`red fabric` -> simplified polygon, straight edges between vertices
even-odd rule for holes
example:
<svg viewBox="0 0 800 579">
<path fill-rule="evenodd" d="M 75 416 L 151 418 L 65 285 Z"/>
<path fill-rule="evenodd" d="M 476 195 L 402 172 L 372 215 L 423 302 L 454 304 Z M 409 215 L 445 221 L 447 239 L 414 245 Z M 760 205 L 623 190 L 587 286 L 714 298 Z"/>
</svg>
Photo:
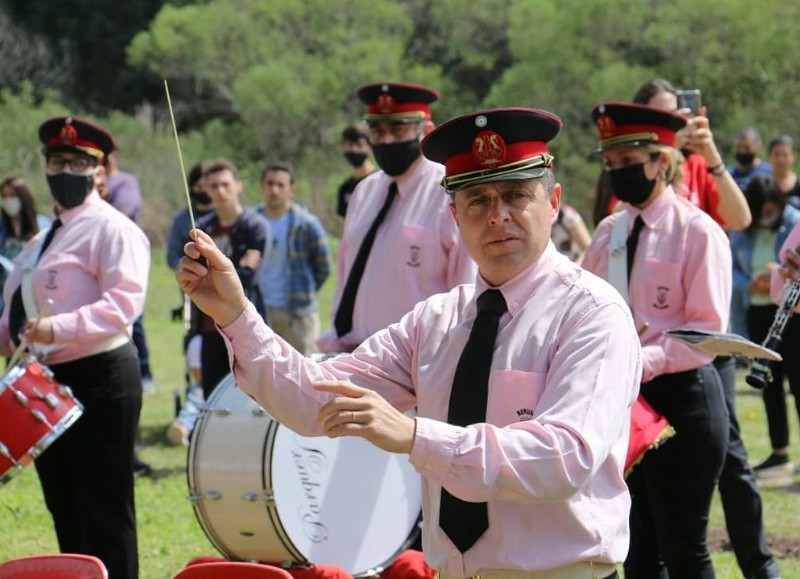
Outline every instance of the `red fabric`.
<svg viewBox="0 0 800 579">
<path fill-rule="evenodd" d="M 306 568 L 291 568 L 285 569 L 290 575 L 296 579 L 352 579 L 353 576 L 342 568 L 334 565 L 321 564 Z M 218 556 L 201 556 L 189 561 L 186 566 L 217 562 L 223 562 L 228 560 Z M 274 567 L 282 568 L 279 564 L 274 565 Z"/>
<path fill-rule="evenodd" d="M 690 202 L 708 214 L 721 226 L 725 226 L 724 220 L 720 216 L 718 212 L 720 197 L 715 177 L 708 172 L 708 166 L 706 160 L 699 154 L 692 153 L 686 156 L 684 167 L 684 186 L 687 191 L 687 196 Z"/>
<path fill-rule="evenodd" d="M 674 430 L 665 418 L 659 414 L 652 407 L 640 394 L 632 407 L 631 417 L 629 446 L 627 452 L 624 470 L 626 476 L 630 471 L 643 457 L 648 450 L 656 447 L 674 434 Z"/>
<path fill-rule="evenodd" d="M 451 176 L 474 171 L 490 169 L 532 158 L 538 155 L 549 153 L 547 143 L 540 141 L 526 141 L 509 144 L 505 143 L 499 134 L 493 131 L 485 131 L 476 137 L 473 144 L 473 149 L 466 153 L 454 155 L 447 159 L 445 164 L 447 176 Z M 481 149 L 476 151 L 476 146 L 480 142 L 485 146 Z"/>
<path fill-rule="evenodd" d="M 394 562 L 380 575 L 381 579 L 432 579 L 436 577 L 436 572 L 428 566 L 424 559 L 423 553 L 415 550 L 407 550 L 402 552 Z"/>
</svg>

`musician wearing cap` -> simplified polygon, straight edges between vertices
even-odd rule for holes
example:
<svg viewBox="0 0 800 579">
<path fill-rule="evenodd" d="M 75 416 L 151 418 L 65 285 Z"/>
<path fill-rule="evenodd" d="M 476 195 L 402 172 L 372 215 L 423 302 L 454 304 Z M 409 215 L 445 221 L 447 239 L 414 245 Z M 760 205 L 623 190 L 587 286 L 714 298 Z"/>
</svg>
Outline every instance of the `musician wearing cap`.
<svg viewBox="0 0 800 579">
<path fill-rule="evenodd" d="M 60 551 L 95 555 L 104 562 L 112 579 L 138 578 L 137 539 L 135 522 L 133 467 L 134 439 L 143 397 L 137 353 L 130 339 L 131 325 L 143 311 L 150 260 L 148 239 L 137 225 L 100 198 L 94 178 L 103 175 L 103 159 L 115 148 L 113 139 L 102 127 L 76 117 L 57 117 L 44 122 L 38 130 L 43 147 L 46 176 L 57 215 L 52 227 L 30 240 L 15 261 L 15 268 L 3 290 L 7 306 L 0 321 L 0 353 L 10 357 L 23 337 L 30 352 L 51 369 L 57 382 L 69 386 L 84 408 L 83 416 L 34 461 L 48 509 L 52 515 Z"/>
<path fill-rule="evenodd" d="M 723 332 L 727 326 L 731 284 L 731 256 L 726 235 L 712 218 L 675 193 L 670 184 L 675 170 L 673 153 L 676 132 L 687 123 L 681 115 L 653 107 L 624 103 L 605 103 L 595 106 L 591 114 L 599 134 L 599 150 L 614 193 L 629 206 L 601 221 L 582 264 L 585 268 L 609 280 L 627 299 L 640 332 L 644 365 L 641 396 L 672 424 L 677 434 L 655 450 L 648 451 L 627 479 L 632 497 L 630 550 L 625 565 L 625 578 L 657 578 L 665 565 L 670 577 L 711 578 L 714 572 L 706 543 L 706 530 L 712 494 L 724 460 L 729 426 L 721 383 L 710 357 L 664 335 L 665 330 L 680 328 Z"/>
<path fill-rule="evenodd" d="M 561 120 L 545 111 L 517 108 L 482 111 L 455 118 L 430 133 L 422 142 L 423 155 L 447 168 L 443 183 L 464 245 L 480 270 L 473 282 L 425 299 L 397 322 L 367 338 L 354 352 L 320 362 L 306 359 L 270 330 L 246 301 L 234 271 L 206 235 L 196 231 L 176 274 L 182 289 L 215 320 L 228 345 L 237 384 L 289 428 L 306 435 L 358 436 L 389 452 L 406 454 L 421 476 L 423 488 L 423 548 L 427 562 L 441 577 L 556 578 L 580 579 L 617 577 L 615 566 L 627 553 L 629 496 L 623 477 L 631 406 L 637 394 L 641 368 L 639 343 L 628 307 L 612 287 L 559 254 L 548 237 L 560 204 L 561 186 L 555 182 L 548 142 L 560 132 Z M 416 419 L 403 413 L 416 406 Z M 208 267 L 195 259 L 204 256 Z"/>
<path fill-rule="evenodd" d="M 422 157 L 419 141 L 433 129 L 430 105 L 438 99 L 438 92 L 423 86 L 405 83 L 377 83 L 360 87 L 356 93 L 366 107 L 365 115 L 373 154 L 380 169 L 366 177 L 358 184 L 349 202 L 337 259 L 336 282 L 331 316 L 332 328 L 318 339 L 317 344 L 321 352 L 350 351 L 374 332 L 396 322 L 418 302 L 433 294 L 443 292 L 474 279 L 475 267 L 461 244 L 455 224 L 447 209 L 448 201 L 440 183 L 444 173 L 442 166 Z"/>
</svg>

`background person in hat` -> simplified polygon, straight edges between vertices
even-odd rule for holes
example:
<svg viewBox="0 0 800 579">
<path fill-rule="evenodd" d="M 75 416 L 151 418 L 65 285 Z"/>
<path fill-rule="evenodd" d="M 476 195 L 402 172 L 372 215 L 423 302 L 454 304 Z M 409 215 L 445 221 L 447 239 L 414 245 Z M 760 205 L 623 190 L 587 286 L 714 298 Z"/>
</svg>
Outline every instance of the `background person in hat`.
<svg viewBox="0 0 800 579">
<path fill-rule="evenodd" d="M 103 128 L 76 117 L 57 117 L 44 122 L 38 130 L 43 147 L 46 176 L 58 215 L 51 228 L 34 237 L 16 258 L 16 266 L 3 291 L 8 306 L 0 319 L 0 354 L 10 356 L 23 335 L 33 353 L 54 372 L 56 381 L 69 386 L 84 406 L 84 414 L 35 461 L 47 506 L 52 515 L 60 551 L 95 555 L 104 561 L 112 579 L 138 577 L 137 539 L 135 522 L 133 468 L 134 438 L 142 402 L 142 387 L 137 352 L 130 339 L 131 325 L 143 310 L 150 262 L 149 243 L 143 232 L 130 220 L 100 198 L 95 185 L 95 176 L 104 174 L 103 159 L 113 148 L 113 139 Z M 36 305 L 37 313 L 23 306 L 21 283 L 25 268 L 33 266 L 30 298 Z M 53 300 L 48 312 L 46 300 Z"/>
<path fill-rule="evenodd" d="M 629 496 L 622 474 L 627 445 L 631 405 L 636 397 L 641 368 L 639 343 L 627 305 L 611 287 L 558 253 L 548 238 L 560 204 L 561 186 L 554 181 L 547 142 L 558 133 L 562 121 L 550 113 L 529 109 L 498 109 L 457 117 L 429 134 L 421 146 L 427 158 L 446 165 L 445 184 L 463 243 L 480 270 L 476 280 L 420 302 L 397 322 L 369 337 L 354 351 L 319 363 L 303 357 L 265 325 L 245 297 L 232 265 L 200 231 L 179 264 L 177 279 L 190 298 L 216 321 L 230 349 L 236 383 L 285 425 L 305 435 L 360 436 L 386 451 L 406 454 L 423 478 L 423 544 L 426 561 L 445 578 L 483 575 L 506 578 L 567 577 L 571 579 L 616 577 L 615 566 L 627 553 Z M 417 406 L 416 419 L 402 413 Z M 203 255 L 209 268 L 194 260 Z"/>
<path fill-rule="evenodd" d="M 357 95 L 367 107 L 366 117 L 373 154 L 380 169 L 366 177 L 358 184 L 349 202 L 337 260 L 336 285 L 331 316 L 333 328 L 322 335 L 316 344 L 322 352 L 349 352 L 370 335 L 396 321 L 419 301 L 474 279 L 475 266 L 461 245 L 455 224 L 447 209 L 448 201 L 440 183 L 444 173 L 441 166 L 422 157 L 419 142 L 433 127 L 429 105 L 438 98 L 438 92 L 422 86 L 400 83 L 378 83 L 358 88 Z"/>
<path fill-rule="evenodd" d="M 671 578 L 711 578 L 715 575 L 706 543 L 706 529 L 712 495 L 724 461 L 729 425 L 721 383 L 711 358 L 663 335 L 665 330 L 679 328 L 714 331 L 726 330 L 731 288 L 731 256 L 726 235 L 711 217 L 675 193 L 670 184 L 675 170 L 675 133 L 687 123 L 681 115 L 649 106 L 624 103 L 604 103 L 593 108 L 592 117 L 599 131 L 600 152 L 614 192 L 629 207 L 602 220 L 582 262 L 585 268 L 607 279 L 626 294 L 638 328 L 642 328 L 641 340 L 644 364 L 641 393 L 654 409 L 668 419 L 678 433 L 655 451 L 648 452 L 627 479 L 632 495 L 630 551 L 625 564 L 626 579 L 659 577 L 664 564 Z M 627 272 L 626 256 L 632 264 Z M 622 281 L 617 275 L 621 264 Z"/>
</svg>

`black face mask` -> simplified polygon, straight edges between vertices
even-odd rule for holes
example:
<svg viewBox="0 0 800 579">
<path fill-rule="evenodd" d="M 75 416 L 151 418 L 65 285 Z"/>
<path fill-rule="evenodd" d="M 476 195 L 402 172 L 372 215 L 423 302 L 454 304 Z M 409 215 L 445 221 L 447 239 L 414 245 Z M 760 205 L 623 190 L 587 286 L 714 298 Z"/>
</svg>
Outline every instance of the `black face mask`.
<svg viewBox="0 0 800 579">
<path fill-rule="evenodd" d="M 374 145 L 373 150 L 376 162 L 384 172 L 393 177 L 403 174 L 417 159 L 421 155 L 421 151 L 418 138 L 412 140 L 395 143 Z"/>
<path fill-rule="evenodd" d="M 735 158 L 738 164 L 745 167 L 752 165 L 755 159 L 755 153 L 736 153 Z"/>
<path fill-rule="evenodd" d="M 47 181 L 53 198 L 59 205 L 65 209 L 69 209 L 80 206 L 92 190 L 94 186 L 94 175 L 75 175 L 67 173 L 60 173 L 56 175 L 47 175 Z"/>
<path fill-rule="evenodd" d="M 621 168 L 608 171 L 611 187 L 613 192 L 617 198 L 624 202 L 637 206 L 645 202 L 651 195 L 657 181 L 648 179 L 644 171 L 644 163 L 640 163 Z"/>
<path fill-rule="evenodd" d="M 364 153 L 350 151 L 344 152 L 344 156 L 349 163 L 354 167 L 359 167 L 364 164 L 366 160 L 368 155 Z"/>
<path fill-rule="evenodd" d="M 212 201 L 209 195 L 202 191 L 191 191 L 190 194 L 191 199 L 194 204 L 207 205 L 211 205 Z"/>
</svg>

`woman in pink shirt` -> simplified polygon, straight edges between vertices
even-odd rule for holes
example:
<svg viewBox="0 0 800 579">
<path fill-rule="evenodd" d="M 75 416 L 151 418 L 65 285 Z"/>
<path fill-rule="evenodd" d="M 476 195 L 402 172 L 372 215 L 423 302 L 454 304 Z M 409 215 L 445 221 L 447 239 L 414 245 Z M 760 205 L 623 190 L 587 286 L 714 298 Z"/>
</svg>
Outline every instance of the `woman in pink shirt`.
<svg viewBox="0 0 800 579">
<path fill-rule="evenodd" d="M 23 336 L 31 352 L 52 371 L 57 382 L 68 386 L 83 406 L 83 414 L 35 462 L 48 509 L 52 515 L 60 551 L 93 555 L 101 558 L 113 579 L 137 579 L 138 567 L 133 475 L 134 441 L 142 400 L 142 388 L 137 352 L 130 339 L 131 324 L 143 311 L 149 267 L 149 241 L 134 223 L 100 198 L 94 180 L 104 175 L 103 160 L 115 146 L 112 138 L 103 128 L 76 117 L 57 117 L 44 122 L 38 130 L 45 158 L 47 180 L 58 215 L 52 226 L 29 241 L 19 255 L 3 292 L 7 306 L 0 321 L 0 354 L 11 356 Z"/>
<path fill-rule="evenodd" d="M 665 330 L 679 328 L 715 331 L 726 329 L 731 287 L 731 258 L 727 239 L 721 228 L 705 213 L 677 195 L 670 184 L 675 170 L 675 133 L 687 123 L 681 115 L 652 107 L 625 103 L 606 103 L 595 106 L 591 115 L 598 129 L 604 164 L 613 190 L 629 207 L 602 220 L 584 257 L 583 267 L 610 281 L 627 299 L 640 335 L 643 353 L 642 397 L 671 423 L 677 434 L 657 449 L 649 451 L 627 479 L 632 496 L 630 549 L 625 564 L 625 579 L 659 577 L 665 566 L 670 577 L 708 579 L 715 577 L 706 542 L 706 530 L 712 495 L 722 468 L 728 437 L 728 420 L 720 379 L 709 357 L 665 336 Z"/>
</svg>

